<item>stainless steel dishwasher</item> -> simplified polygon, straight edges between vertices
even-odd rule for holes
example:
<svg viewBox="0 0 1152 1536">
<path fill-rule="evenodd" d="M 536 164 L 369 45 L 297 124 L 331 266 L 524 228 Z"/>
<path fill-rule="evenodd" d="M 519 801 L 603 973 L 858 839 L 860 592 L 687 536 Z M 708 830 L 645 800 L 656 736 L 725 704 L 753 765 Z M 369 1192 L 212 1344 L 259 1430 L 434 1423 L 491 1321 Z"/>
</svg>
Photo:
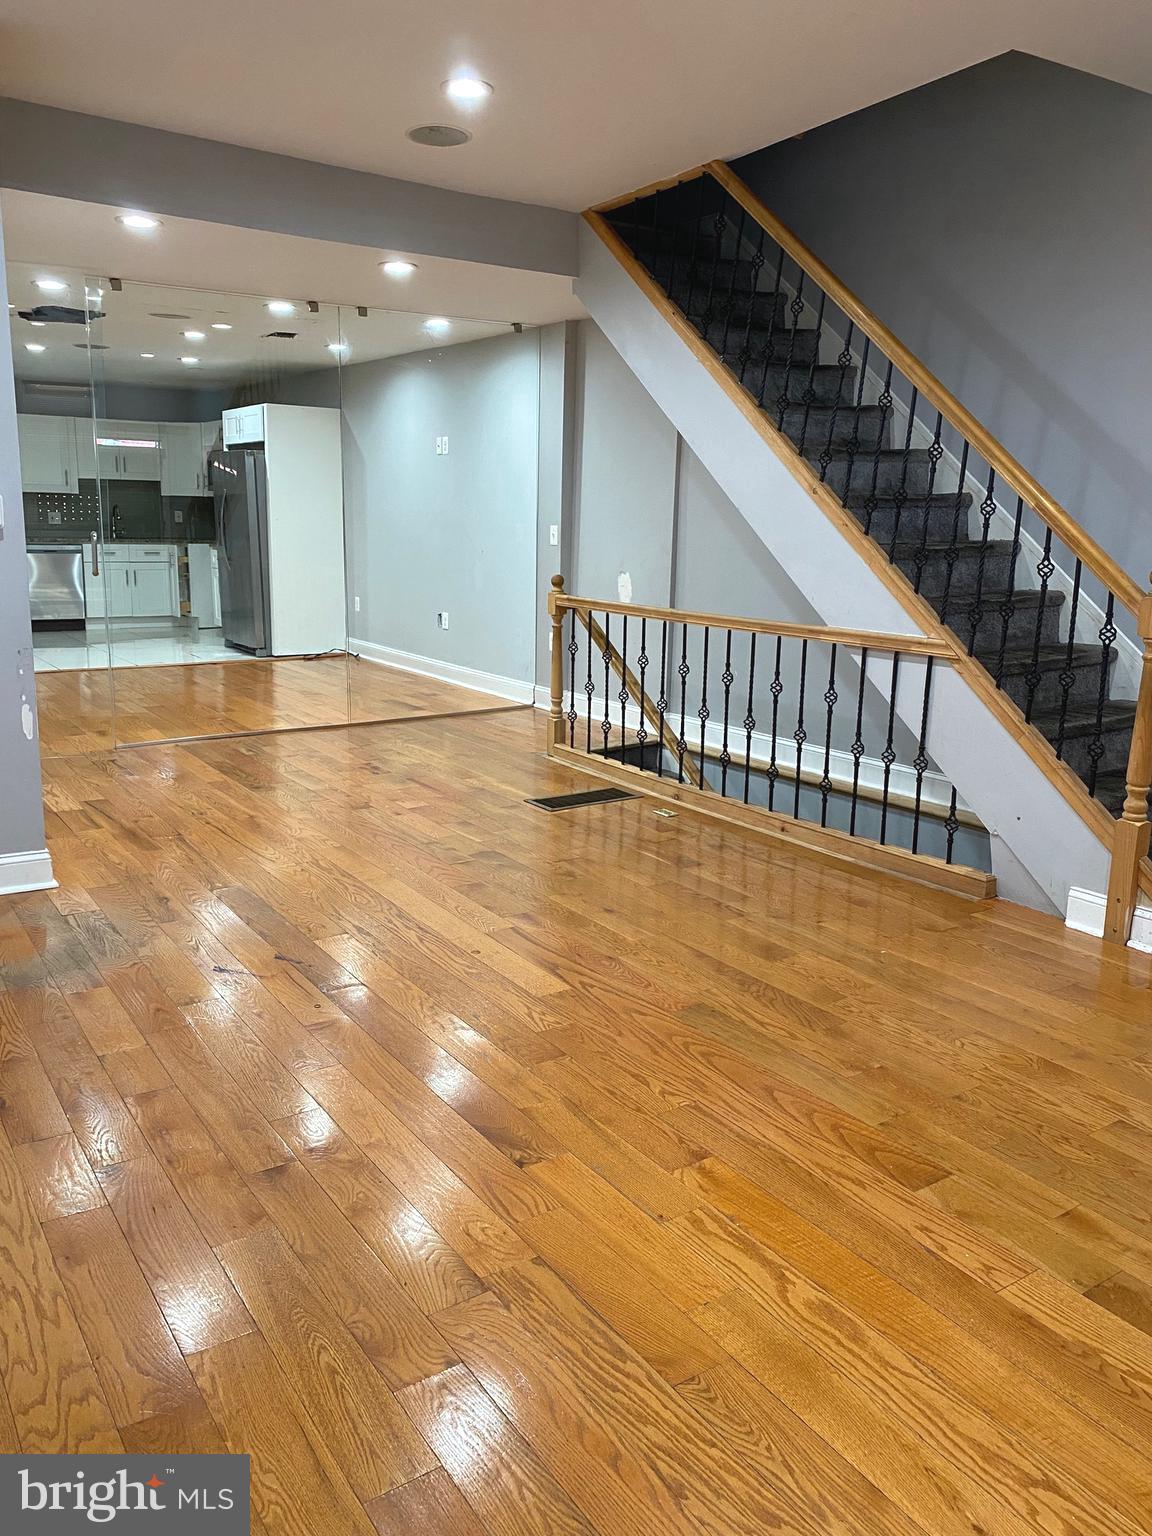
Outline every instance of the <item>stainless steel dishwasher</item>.
<svg viewBox="0 0 1152 1536">
<path fill-rule="evenodd" d="M 86 608 L 83 567 L 84 553 L 82 546 L 35 545 L 29 547 L 27 553 L 31 620 L 34 628 L 47 629 L 84 629 Z"/>
</svg>

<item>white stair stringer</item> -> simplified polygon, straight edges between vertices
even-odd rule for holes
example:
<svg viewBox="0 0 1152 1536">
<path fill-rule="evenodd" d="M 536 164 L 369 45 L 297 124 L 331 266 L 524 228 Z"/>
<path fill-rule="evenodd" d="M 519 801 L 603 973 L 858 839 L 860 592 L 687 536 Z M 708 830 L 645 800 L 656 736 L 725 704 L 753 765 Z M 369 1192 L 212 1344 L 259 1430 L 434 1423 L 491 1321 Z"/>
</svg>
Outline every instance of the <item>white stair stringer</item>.
<svg viewBox="0 0 1152 1536">
<path fill-rule="evenodd" d="M 583 228 L 577 295 L 596 324 L 812 607 L 828 625 L 913 635 L 924 631 L 814 499 L 805 490 L 732 399 L 590 228 Z M 1071 888 L 1106 889 L 1110 850 L 955 669 L 944 663 L 934 672 L 928 736 L 932 757 L 992 835 L 993 866 L 1001 896 L 1064 913 Z M 914 733 L 920 730 L 923 676 L 910 662 L 897 694 L 897 713 Z"/>
</svg>

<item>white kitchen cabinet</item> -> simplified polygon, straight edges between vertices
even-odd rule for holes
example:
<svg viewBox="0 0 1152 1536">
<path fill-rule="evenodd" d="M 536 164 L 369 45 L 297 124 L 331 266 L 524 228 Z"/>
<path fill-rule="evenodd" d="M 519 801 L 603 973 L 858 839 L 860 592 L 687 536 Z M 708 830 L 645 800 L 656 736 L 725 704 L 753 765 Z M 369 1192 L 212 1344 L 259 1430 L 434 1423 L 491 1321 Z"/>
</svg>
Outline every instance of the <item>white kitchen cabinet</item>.
<svg viewBox="0 0 1152 1536">
<path fill-rule="evenodd" d="M 78 476 L 73 418 L 23 413 L 17 417 L 23 490 L 32 492 L 76 493 Z"/>
<path fill-rule="evenodd" d="M 222 445 L 222 424 L 220 419 L 208 422 L 201 423 L 203 456 L 206 463 L 209 454 L 216 448 Z M 210 482 L 206 484 L 206 490 L 210 495 L 211 487 Z"/>
<path fill-rule="evenodd" d="M 98 475 L 96 441 L 96 425 L 90 416 L 73 418 L 73 427 L 78 479 L 96 480 Z"/>
<path fill-rule="evenodd" d="M 89 620 L 107 617 L 118 618 L 132 617 L 132 600 L 131 567 L 126 560 L 105 560 L 98 575 L 92 576 L 90 563 L 85 562 L 85 585 L 86 615 Z"/>
<path fill-rule="evenodd" d="M 133 562 L 131 568 L 132 581 L 131 592 L 131 604 L 133 617 L 172 616 L 174 612 L 171 565 L 167 562 L 151 564 Z"/>
<path fill-rule="evenodd" d="M 85 581 L 87 613 L 89 618 L 143 618 L 176 617 L 179 612 L 177 553 L 174 545 L 106 544 L 101 576 L 92 577 L 88 566 Z"/>
<path fill-rule="evenodd" d="M 97 446 L 101 478 L 112 480 L 160 480 L 160 445 L 159 430 L 156 424 L 117 420 L 101 420 L 98 424 Z"/>
<path fill-rule="evenodd" d="M 161 449 L 161 493 L 172 496 L 200 496 L 208 494 L 204 436 L 201 423 L 165 423 L 158 426 Z"/>
<path fill-rule="evenodd" d="M 194 543 L 188 545 L 188 562 L 190 613 L 201 628 L 221 627 L 218 552 L 215 546 Z"/>
</svg>

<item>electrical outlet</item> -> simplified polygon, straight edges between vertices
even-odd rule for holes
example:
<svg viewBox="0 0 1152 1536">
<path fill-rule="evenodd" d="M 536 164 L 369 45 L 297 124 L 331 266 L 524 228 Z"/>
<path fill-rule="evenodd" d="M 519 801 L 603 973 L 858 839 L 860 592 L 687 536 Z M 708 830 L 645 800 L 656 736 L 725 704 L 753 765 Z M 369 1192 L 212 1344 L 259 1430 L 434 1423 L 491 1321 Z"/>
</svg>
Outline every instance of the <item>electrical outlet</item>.
<svg viewBox="0 0 1152 1536">
<path fill-rule="evenodd" d="M 447 611 L 440 611 L 437 615 L 437 626 L 442 630 L 448 631 L 449 627 L 449 615 Z"/>
<path fill-rule="evenodd" d="M 359 595 L 354 595 L 354 613 L 360 613 L 360 599 Z"/>
</svg>

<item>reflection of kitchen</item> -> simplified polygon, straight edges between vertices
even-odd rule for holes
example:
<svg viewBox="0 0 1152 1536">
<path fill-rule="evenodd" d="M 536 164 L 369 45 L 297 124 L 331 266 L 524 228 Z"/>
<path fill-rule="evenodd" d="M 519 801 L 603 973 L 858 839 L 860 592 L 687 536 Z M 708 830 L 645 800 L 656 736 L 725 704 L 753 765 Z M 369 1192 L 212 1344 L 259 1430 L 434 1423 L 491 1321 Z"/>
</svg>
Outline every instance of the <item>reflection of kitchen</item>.
<svg viewBox="0 0 1152 1536">
<path fill-rule="evenodd" d="M 108 665 L 110 638 L 116 667 L 192 663 L 329 649 L 343 643 L 343 590 L 333 595 L 338 621 L 318 626 L 318 607 L 298 586 L 285 587 L 294 570 L 316 576 L 315 535 L 323 525 L 322 502 L 339 518 L 340 459 L 338 411 L 257 405 L 228 411 L 209 422 L 99 421 L 78 417 L 23 413 L 19 420 L 32 621 L 37 670 L 67 670 Z M 311 472 L 324 478 L 305 507 L 301 500 L 302 446 Z M 271 581 L 269 557 L 276 546 L 278 582 Z"/>
</svg>

